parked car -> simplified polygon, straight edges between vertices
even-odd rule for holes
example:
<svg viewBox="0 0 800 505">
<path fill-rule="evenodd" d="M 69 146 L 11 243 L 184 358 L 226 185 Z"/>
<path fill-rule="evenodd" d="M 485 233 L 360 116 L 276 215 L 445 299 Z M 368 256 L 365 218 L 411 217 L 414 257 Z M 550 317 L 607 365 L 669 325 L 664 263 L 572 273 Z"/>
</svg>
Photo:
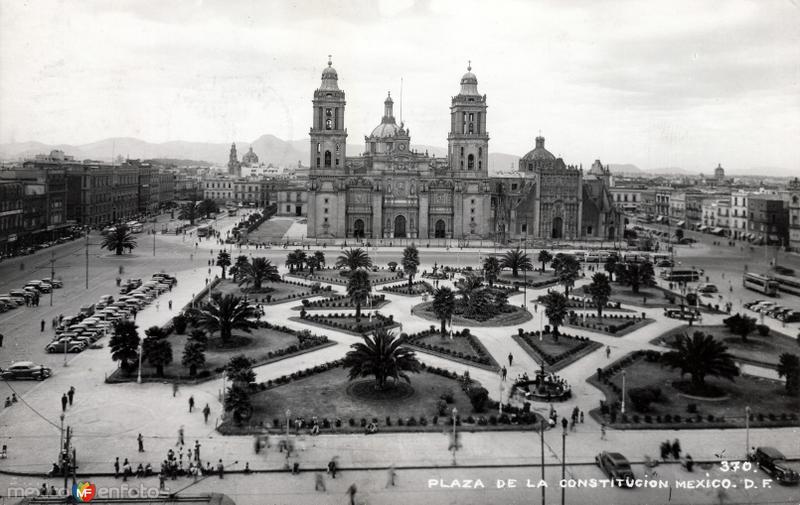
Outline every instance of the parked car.
<svg viewBox="0 0 800 505">
<path fill-rule="evenodd" d="M 86 344 L 82 342 L 72 340 L 68 337 L 64 338 L 61 338 L 48 344 L 44 349 L 49 353 L 62 353 L 66 352 L 71 353 L 77 353 L 82 351 L 86 348 Z"/>
<path fill-rule="evenodd" d="M 776 319 L 787 323 L 796 322 L 800 321 L 800 311 L 791 309 L 776 315 Z"/>
<path fill-rule="evenodd" d="M 800 481 L 800 476 L 798 472 L 788 466 L 783 454 L 775 448 L 767 446 L 757 447 L 754 453 L 750 455 L 751 459 L 766 473 L 781 484 L 798 484 Z"/>
<path fill-rule="evenodd" d="M 63 282 L 59 280 L 47 278 L 41 280 L 42 282 L 47 283 L 51 285 L 56 288 L 62 288 L 63 286 Z"/>
<path fill-rule="evenodd" d="M 603 451 L 595 457 L 596 463 L 600 468 L 610 479 L 621 480 L 618 484 L 623 487 L 633 487 L 633 481 L 635 478 L 629 462 L 622 454 L 615 452 Z"/>
<path fill-rule="evenodd" d="M 715 284 L 705 283 L 707 284 L 702 284 L 698 289 L 699 292 L 704 293 L 718 293 L 719 291 L 716 285 Z"/>
<path fill-rule="evenodd" d="M 14 362 L 8 369 L 3 370 L 0 374 L 4 380 L 11 380 L 28 379 L 43 380 L 51 376 L 52 370 L 46 366 L 27 361 Z"/>
</svg>

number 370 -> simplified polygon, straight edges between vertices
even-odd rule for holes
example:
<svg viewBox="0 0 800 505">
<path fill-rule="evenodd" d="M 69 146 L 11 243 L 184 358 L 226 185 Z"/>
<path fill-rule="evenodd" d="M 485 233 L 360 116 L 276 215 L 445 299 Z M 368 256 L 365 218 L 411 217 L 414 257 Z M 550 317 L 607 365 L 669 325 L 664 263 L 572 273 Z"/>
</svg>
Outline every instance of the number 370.
<svg viewBox="0 0 800 505">
<path fill-rule="evenodd" d="M 739 461 L 721 461 L 721 471 L 726 472 L 732 472 L 743 471 L 747 472 L 752 470 L 752 463 L 748 461 L 741 462 Z"/>
</svg>

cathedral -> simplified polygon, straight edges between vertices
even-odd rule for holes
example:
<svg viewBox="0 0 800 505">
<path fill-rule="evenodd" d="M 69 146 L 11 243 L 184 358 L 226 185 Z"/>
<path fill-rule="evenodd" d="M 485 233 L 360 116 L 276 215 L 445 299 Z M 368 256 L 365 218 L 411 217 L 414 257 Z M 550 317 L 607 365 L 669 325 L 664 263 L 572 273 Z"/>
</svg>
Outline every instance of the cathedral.
<svg viewBox="0 0 800 505">
<path fill-rule="evenodd" d="M 447 157 L 439 158 L 411 149 L 410 129 L 395 120 L 391 95 L 385 98 L 381 121 L 365 139 L 364 151 L 357 156 L 347 156 L 347 131 L 345 127 L 345 93 L 338 85 L 338 75 L 330 59 L 313 97 L 313 121 L 310 133 L 310 152 L 311 168 L 309 177 L 308 237 L 324 238 L 388 239 L 392 238 L 425 239 L 441 238 L 471 240 L 484 239 L 503 242 L 525 239 L 593 239 L 616 240 L 620 234 L 620 216 L 609 195 L 610 173 L 598 160 L 586 176 L 581 168 L 567 165 L 544 148 L 544 138 L 537 136 L 535 148 L 520 160 L 518 174 L 513 177 L 489 177 L 488 169 L 487 97 L 478 92 L 478 81 L 470 66 L 460 80 L 460 92 L 451 99 Z"/>
</svg>

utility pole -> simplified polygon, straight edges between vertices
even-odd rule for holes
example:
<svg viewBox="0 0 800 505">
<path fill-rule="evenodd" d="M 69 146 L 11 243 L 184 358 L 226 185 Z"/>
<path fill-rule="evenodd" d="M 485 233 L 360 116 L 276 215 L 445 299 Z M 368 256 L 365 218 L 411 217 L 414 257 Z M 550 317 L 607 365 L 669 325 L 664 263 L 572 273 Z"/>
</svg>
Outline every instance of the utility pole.
<svg viewBox="0 0 800 505">
<path fill-rule="evenodd" d="M 155 258 L 156 254 L 156 232 L 155 225 L 154 223 L 152 231 L 153 237 L 153 255 Z"/>
<path fill-rule="evenodd" d="M 55 290 L 54 281 L 55 283 L 54 272 L 54 252 L 51 252 L 51 261 L 50 259 L 51 266 L 50 281 L 51 279 L 50 301 L 50 305 L 52 308 L 53 304 L 53 293 Z"/>
<path fill-rule="evenodd" d="M 67 426 L 66 431 L 66 436 L 64 444 L 64 447 L 62 447 L 62 471 L 64 475 L 64 490 L 65 496 L 70 496 L 68 485 L 68 481 L 70 465 L 71 464 L 70 457 L 71 430 L 69 426 Z"/>
<path fill-rule="evenodd" d="M 88 227 L 86 231 L 85 252 L 85 289 L 89 289 L 89 232 Z"/>
<path fill-rule="evenodd" d="M 545 482 L 545 470 L 544 447 L 544 439 L 545 421 L 541 420 L 540 430 L 541 464 L 541 478 L 542 482 Z M 546 486 L 542 485 L 541 488 L 542 501 L 542 505 L 545 505 L 546 501 Z"/>
</svg>

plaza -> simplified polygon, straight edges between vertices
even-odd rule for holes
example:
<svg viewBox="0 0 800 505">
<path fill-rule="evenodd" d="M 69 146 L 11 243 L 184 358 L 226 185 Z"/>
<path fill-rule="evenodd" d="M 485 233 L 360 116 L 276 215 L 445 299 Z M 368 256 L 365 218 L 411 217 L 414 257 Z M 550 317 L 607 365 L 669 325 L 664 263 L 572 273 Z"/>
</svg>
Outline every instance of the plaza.
<svg viewBox="0 0 800 505">
<path fill-rule="evenodd" d="M 635 351 L 665 351 L 658 338 L 687 324 L 664 316 L 663 306 L 621 304 L 620 309 L 647 316 L 653 322 L 620 336 L 573 325 L 562 331 L 598 343 L 558 369 L 557 375 L 571 386 L 570 397 L 558 402 L 531 401 L 529 411 L 542 420 L 554 409 L 564 419 L 577 407 L 586 417 L 565 435 L 566 459 L 561 454 L 562 428 L 546 428 L 540 445 L 539 423 L 478 426 L 478 416 L 499 418 L 499 411 L 472 414 L 466 397 L 455 400 L 460 414 L 458 448 L 452 451 L 452 424 L 441 419 L 437 428 L 396 427 L 397 419 L 425 416 L 428 423 L 437 407 L 431 402 L 410 412 L 390 408 L 372 415 L 353 411 L 355 429 L 325 429 L 317 437 L 309 434 L 309 423 L 296 431 L 294 421 L 300 416 L 341 417 L 346 428 L 349 415 L 334 402 L 324 409 L 308 388 L 299 394 L 290 389 L 296 382 L 274 386 L 283 404 L 265 390 L 266 414 L 236 434 L 222 434 L 217 428 L 232 421 L 221 404 L 226 385 L 221 374 L 181 384 L 175 391 L 169 379 L 111 384 L 105 381 L 118 367 L 109 354 L 108 337 L 77 355 L 46 354 L 42 348 L 53 337 L 50 326 L 41 331 L 39 321 L 77 312 L 80 307 L 116 291 L 116 276 L 147 278 L 160 270 L 179 279 L 173 289 L 137 313 L 135 321 L 143 338 L 145 328 L 165 325 L 222 273 L 213 263 L 222 247 L 218 241 L 180 235 L 139 235 L 139 248 L 120 257 L 99 248 L 100 235 L 89 235 L 88 290 L 85 260 L 87 245 L 81 240 L 54 246 L 54 269 L 65 286 L 53 293 L 53 306 L 45 295 L 38 307 L 21 307 L 0 315 L 0 328 L 5 337 L 0 357 L 3 367 L 14 361 L 29 360 L 51 367 L 54 375 L 44 381 L 3 381 L 3 398 L 14 393 L 20 401 L 0 411 L 1 443 L 7 446 L 8 458 L 0 460 L 0 477 L 6 485 L 63 486 L 59 478 L 45 477 L 58 455 L 62 393 L 74 386 L 76 402 L 65 409 L 63 424 L 70 427 L 81 479 L 113 487 L 114 459 L 129 458 L 134 467 L 142 461 L 156 468 L 183 429 L 189 447 L 197 440 L 212 467 L 221 459 L 227 472 L 224 481 L 212 475 L 183 493 L 222 492 L 238 503 L 262 503 L 261 492 L 277 500 L 316 504 L 322 492 L 314 490 L 314 479 L 334 457 L 342 473 L 335 481 L 327 476 L 327 495 L 343 494 L 350 482 L 357 483 L 361 497 L 369 503 L 427 502 L 432 503 L 485 503 L 496 499 L 514 503 L 539 499 L 539 489 L 497 487 L 497 480 L 540 478 L 543 457 L 550 500 L 557 500 L 562 461 L 570 478 L 603 478 L 593 459 L 600 450 L 616 450 L 628 456 L 638 477 L 651 471 L 644 461 L 658 457 L 658 440 L 679 438 L 683 449 L 699 462 L 708 462 L 708 473 L 721 477 L 719 461 L 744 459 L 747 446 L 775 445 L 790 458 L 798 458 L 797 423 L 742 427 L 695 426 L 609 424 L 604 441 L 598 408 L 609 397 L 586 379 Z M 494 363 L 507 369 L 508 381 L 503 381 L 497 369 L 422 348 L 415 355 L 426 366 L 468 376 L 487 390 L 490 401 L 521 407 L 524 400 L 511 386 L 522 375 L 534 377 L 543 364 L 514 337 L 520 329 L 534 336 L 550 323 L 539 297 L 563 288 L 553 284 L 524 292 L 530 319 L 508 326 L 446 326 L 457 333 L 469 328 Z M 765 269 L 775 253 L 783 266 L 800 267 L 797 255 L 715 245 L 699 233 L 693 247 L 676 247 L 676 260 L 704 269 L 709 281 L 721 286 L 722 303 L 732 302 L 732 312 L 746 313 L 743 304 L 760 296 L 741 287 L 742 268 Z M 266 305 L 261 320 L 300 332 L 305 330 L 327 337 L 331 344 L 253 366 L 256 384 L 263 384 L 340 359 L 362 338 L 352 331 L 310 324 L 298 315 L 301 298 L 291 298 Z M 362 307 L 364 322 L 378 313 L 398 323 L 394 333 L 417 334 L 439 323 L 413 314 L 412 309 L 430 295 L 422 291 L 414 297 L 380 290 L 382 285 L 408 285 L 408 278 L 372 287 L 386 299 L 376 308 Z M 437 279 L 438 286 L 456 288 L 472 267 L 475 272 L 495 250 L 453 247 L 420 247 L 417 279 L 436 264 L 453 266 L 452 278 Z M 30 279 L 49 275 L 51 257 L 44 252 L 0 262 L 1 291 L 8 291 Z M 289 280 L 285 259 L 294 248 L 225 245 L 232 257 L 267 258 Z M 666 500 L 663 490 L 644 488 L 631 491 L 604 491 L 604 501 L 620 503 Z M 741 485 L 727 494 L 741 502 L 790 498 L 792 488 L 743 489 Z M 403 247 L 371 247 L 367 251 L 377 269 L 402 259 Z M 480 479 L 491 484 L 488 489 L 456 490 L 429 482 Z M 658 466 L 660 477 L 678 480 L 694 477 L 673 461 Z M 742 371 L 781 388 L 773 369 L 751 365 Z M 763 323 L 774 331 L 795 338 L 800 325 L 764 318 Z M 683 495 L 685 503 L 712 503 L 714 493 L 694 494 L 675 488 L 672 500 Z M 318 279 L 319 285 L 331 288 L 308 301 L 347 295 L 343 285 Z M 316 246 L 311 243 L 305 253 L 324 252 L 329 266 L 346 247 Z M 589 488 L 566 488 L 567 503 L 582 503 L 590 494 Z M 223 237 L 240 217 L 220 217 L 212 225 Z M 290 460 L 277 450 L 287 431 L 295 451 Z M 727 314 L 704 312 L 702 325 L 721 325 Z M 378 419 L 377 434 L 364 435 L 359 418 Z M 253 448 L 255 434 L 268 434 L 272 444 L 256 453 Z M 193 483 L 188 476 L 166 481 L 167 492 Z M 586 263 L 573 291 L 589 283 L 592 272 Z M 397 486 L 383 486 L 390 468 L 397 472 Z M 288 479 L 287 463 L 298 463 L 299 474 Z M 157 488 L 159 479 L 151 476 L 136 481 Z M 507 302 L 519 307 L 524 298 L 515 293 Z M 143 435 L 145 453 L 137 452 L 137 434 Z M 211 409 L 207 423 L 199 411 L 207 403 Z M 796 298 L 783 294 L 781 304 L 799 303 Z M 442 339 L 433 332 L 426 342 L 433 346 Z M 411 374 L 411 386 L 419 390 L 419 375 Z M 259 349 L 247 348 L 243 352 L 256 358 Z M 352 314 L 352 306 L 329 311 Z M 541 274 L 533 270 L 524 272 L 528 280 Z M 193 397 L 196 408 L 190 414 L 187 401 Z M 173 367 L 180 367 L 177 346 Z M 170 215 L 161 215 L 159 221 L 170 223 Z M 535 250 L 528 250 L 536 268 Z M 450 405 L 442 419 L 450 417 Z"/>
</svg>

